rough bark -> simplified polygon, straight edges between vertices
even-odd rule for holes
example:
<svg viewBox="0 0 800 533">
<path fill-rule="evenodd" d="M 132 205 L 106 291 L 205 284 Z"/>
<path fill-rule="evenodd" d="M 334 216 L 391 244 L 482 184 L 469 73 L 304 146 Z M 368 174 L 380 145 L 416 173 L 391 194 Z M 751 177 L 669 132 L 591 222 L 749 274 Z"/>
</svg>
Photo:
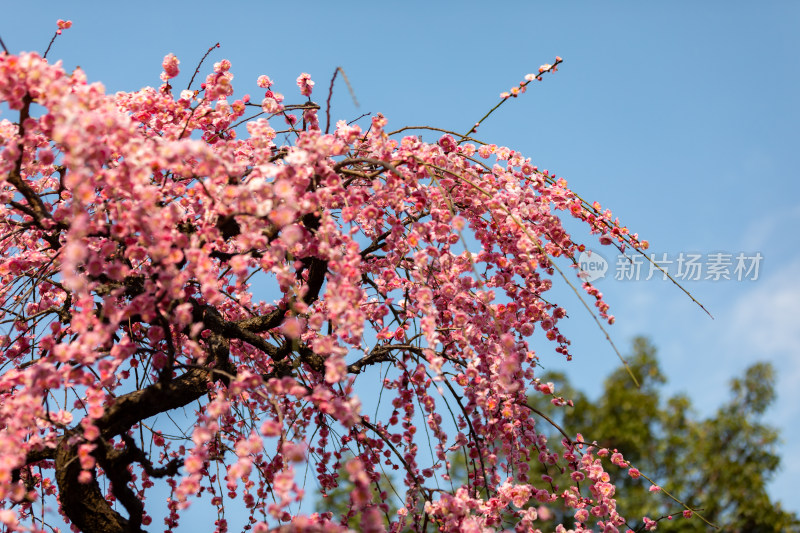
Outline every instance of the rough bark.
<svg viewBox="0 0 800 533">
<path fill-rule="evenodd" d="M 111 533 L 129 533 L 129 522 L 112 508 L 104 497 L 94 476 L 91 482 L 83 484 L 78 481 L 78 477 L 81 472 L 81 467 L 77 452 L 78 444 L 71 441 L 81 441 L 79 429 L 73 429 L 65 434 L 60 440 L 55 456 L 55 468 L 61 506 L 71 523 L 84 532 Z"/>
</svg>

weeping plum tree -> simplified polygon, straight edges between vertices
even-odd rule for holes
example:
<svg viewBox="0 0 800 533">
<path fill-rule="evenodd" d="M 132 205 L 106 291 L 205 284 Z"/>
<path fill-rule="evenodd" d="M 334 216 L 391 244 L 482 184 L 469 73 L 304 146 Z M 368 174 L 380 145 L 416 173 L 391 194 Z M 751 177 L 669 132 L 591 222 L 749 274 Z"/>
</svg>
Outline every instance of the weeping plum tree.
<svg viewBox="0 0 800 533">
<path fill-rule="evenodd" d="M 36 53 L 10 54 L 0 54 L 0 100 L 11 117 L 0 120 L 0 364 L 0 521 L 9 531 L 50 529 L 50 521 L 65 521 L 81 531 L 123 532 L 178 527 L 199 497 L 218 509 L 217 531 L 226 531 L 225 505 L 238 505 L 246 531 L 339 531 L 349 518 L 299 511 L 304 471 L 321 498 L 337 487 L 340 469 L 352 485 L 348 512 L 364 531 L 439 531 L 535 530 L 542 506 L 569 510 L 578 528 L 625 529 L 607 470 L 631 468 L 625 460 L 564 433 L 562 441 L 548 441 L 539 424 L 550 425 L 526 401 L 533 392 L 567 403 L 537 377 L 537 363 L 545 351 L 569 358 L 569 342 L 558 330 L 566 311 L 546 298 L 553 283 L 568 283 L 594 308 L 597 321 L 613 322 L 601 293 L 570 270 L 583 248 L 561 225 L 565 216 L 577 219 L 601 242 L 635 254 L 648 246 L 597 204 L 585 202 L 556 177 L 513 150 L 477 140 L 476 125 L 463 135 L 430 127 L 392 131 L 380 113 L 363 127 L 340 120 L 333 128 L 311 97 L 315 84 L 306 73 L 297 78 L 299 104 L 288 104 L 267 76 L 258 77 L 259 103 L 246 96 L 234 100 L 229 61 L 217 61 L 198 88 L 174 89 L 180 61 L 171 54 L 164 59 L 161 87 L 109 95 L 77 69 L 70 73 Z M 572 474 L 566 487 L 529 475 L 531 460 Z M 449 455 L 457 450 L 467 459 L 467 480 L 457 487 L 450 479 Z M 501 105 L 560 64 L 558 58 L 501 95 Z M 399 512 L 388 515 L 386 472 L 394 472 Z M 531 337 L 537 329 L 553 346 L 533 349 Z M 438 142 L 423 142 L 420 132 L 437 137 Z"/>
</svg>

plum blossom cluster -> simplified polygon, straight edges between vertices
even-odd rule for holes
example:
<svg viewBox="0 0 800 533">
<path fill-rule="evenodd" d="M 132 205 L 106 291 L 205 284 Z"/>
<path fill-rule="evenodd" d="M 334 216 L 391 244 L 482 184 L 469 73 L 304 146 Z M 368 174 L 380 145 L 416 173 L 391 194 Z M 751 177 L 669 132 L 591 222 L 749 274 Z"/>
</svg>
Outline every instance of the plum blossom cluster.
<svg viewBox="0 0 800 533">
<path fill-rule="evenodd" d="M 526 75 L 523 80 L 519 82 L 518 86 L 512 87 L 509 91 L 500 93 L 500 98 L 505 99 L 513 97 L 515 98 L 526 92 L 528 85 L 535 80 L 540 81 L 542 80 L 542 74 L 558 71 L 557 66 L 563 61 L 562 58 L 557 56 L 553 64 L 544 64 L 540 66 L 536 74 L 531 73 Z"/>
<path fill-rule="evenodd" d="M 57 22 L 57 26 L 58 28 L 56 32 L 57 35 L 61 35 L 61 34 L 64 29 L 69 29 L 72 25 L 72 21 L 68 20 L 59 19 Z"/>
<path fill-rule="evenodd" d="M 162 527 L 176 528 L 193 501 L 202 495 L 220 510 L 215 530 L 228 531 L 223 505 L 232 499 L 244 506 L 244 528 L 253 531 L 340 531 L 348 518 L 359 514 L 363 531 L 421 531 L 433 524 L 441 531 L 539 530 L 544 508 L 569 509 L 579 530 L 617 531 L 623 524 L 601 450 L 580 450 L 573 441 L 548 442 L 526 400 L 529 393 L 549 394 L 558 405 L 569 403 L 536 377 L 540 357 L 530 338 L 538 330 L 567 358 L 570 342 L 558 329 L 566 310 L 544 297 L 559 277 L 557 261 L 572 265 L 583 250 L 561 223 L 567 215 L 584 222 L 595 236 L 637 250 L 647 246 L 597 205 L 584 202 L 560 179 L 508 147 L 468 142 L 449 133 L 432 142 L 391 133 L 385 116 L 377 114 L 366 128 L 340 121 L 333 133 L 320 130 L 316 104 L 287 105 L 266 75 L 255 83 L 267 92 L 257 106 L 246 96 L 234 100 L 230 61 L 218 61 L 197 90 L 172 91 L 181 63 L 173 54 L 163 59 L 162 87 L 108 95 L 78 69 L 70 74 L 34 53 L 0 56 L 0 99 L 15 117 L 0 119 L 0 345 L 0 520 L 8 530 L 41 530 L 41 509 L 52 506 L 74 527 L 86 531 L 135 531 L 154 522 L 152 506 L 166 505 Z M 300 465 L 307 464 L 323 495 L 336 488 L 344 471 L 353 488 L 348 517 L 293 512 L 305 497 Z M 386 475 L 393 471 L 402 486 L 400 512 L 388 516 Z M 571 474 L 572 484 L 565 487 L 531 474 L 531 462 Z M 604 319 L 613 322 L 599 293 L 588 283 L 583 286 Z M 464 457 L 469 473 L 463 481 L 454 480 L 453 454 Z M 293 143 L 278 146 L 275 122 L 288 123 Z M 315 83 L 304 73 L 296 80 L 302 97 L 310 97 Z M 183 408 L 190 420 L 184 425 L 158 415 Z M 383 394 L 358 395 L 359 385 L 378 382 Z M 168 487 L 168 501 L 149 498 L 156 483 Z M 232 126 L 246 120 L 246 135 Z M 255 287 L 269 285 L 269 299 Z M 302 122 L 287 113 L 301 110 Z"/>
</svg>

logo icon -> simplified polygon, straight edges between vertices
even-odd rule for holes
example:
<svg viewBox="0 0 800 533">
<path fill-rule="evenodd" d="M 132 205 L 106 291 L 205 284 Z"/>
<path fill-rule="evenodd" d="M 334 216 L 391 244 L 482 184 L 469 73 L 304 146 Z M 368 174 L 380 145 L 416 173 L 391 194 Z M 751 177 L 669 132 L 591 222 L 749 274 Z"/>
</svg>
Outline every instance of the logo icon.
<svg viewBox="0 0 800 533">
<path fill-rule="evenodd" d="M 604 278 L 608 268 L 608 263 L 600 254 L 590 250 L 586 250 L 580 254 L 578 261 L 579 272 L 578 276 L 584 281 L 591 282 Z"/>
</svg>

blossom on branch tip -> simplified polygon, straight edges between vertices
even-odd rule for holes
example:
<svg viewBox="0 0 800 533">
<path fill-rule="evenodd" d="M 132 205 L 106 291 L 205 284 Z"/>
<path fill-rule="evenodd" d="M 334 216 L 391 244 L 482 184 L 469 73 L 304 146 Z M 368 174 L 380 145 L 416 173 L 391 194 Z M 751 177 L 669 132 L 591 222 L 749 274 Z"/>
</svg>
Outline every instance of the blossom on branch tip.
<svg viewBox="0 0 800 533">
<path fill-rule="evenodd" d="M 267 76 L 266 75 L 262 75 L 258 77 L 257 81 L 257 85 L 261 88 L 267 88 L 271 87 L 273 83 L 271 79 Z"/>
<path fill-rule="evenodd" d="M 455 151 L 457 147 L 457 144 L 451 135 L 445 135 L 440 138 L 438 142 L 439 146 L 443 149 L 445 153 L 449 153 Z"/>
<path fill-rule="evenodd" d="M 179 73 L 179 68 L 178 66 L 180 62 L 177 57 L 173 54 L 168 54 L 164 59 L 162 63 L 162 67 L 164 71 L 162 75 L 162 80 L 165 81 L 168 79 L 175 78 Z"/>
<path fill-rule="evenodd" d="M 63 29 L 67 29 L 71 28 L 72 24 L 72 20 L 67 20 L 59 19 L 57 22 L 57 26 L 58 28 L 56 33 L 60 35 L 61 34 Z"/>
<path fill-rule="evenodd" d="M 310 79 L 310 75 L 306 73 L 302 73 L 297 79 L 296 82 L 300 90 L 302 95 L 309 97 L 311 94 L 315 83 Z"/>
</svg>

